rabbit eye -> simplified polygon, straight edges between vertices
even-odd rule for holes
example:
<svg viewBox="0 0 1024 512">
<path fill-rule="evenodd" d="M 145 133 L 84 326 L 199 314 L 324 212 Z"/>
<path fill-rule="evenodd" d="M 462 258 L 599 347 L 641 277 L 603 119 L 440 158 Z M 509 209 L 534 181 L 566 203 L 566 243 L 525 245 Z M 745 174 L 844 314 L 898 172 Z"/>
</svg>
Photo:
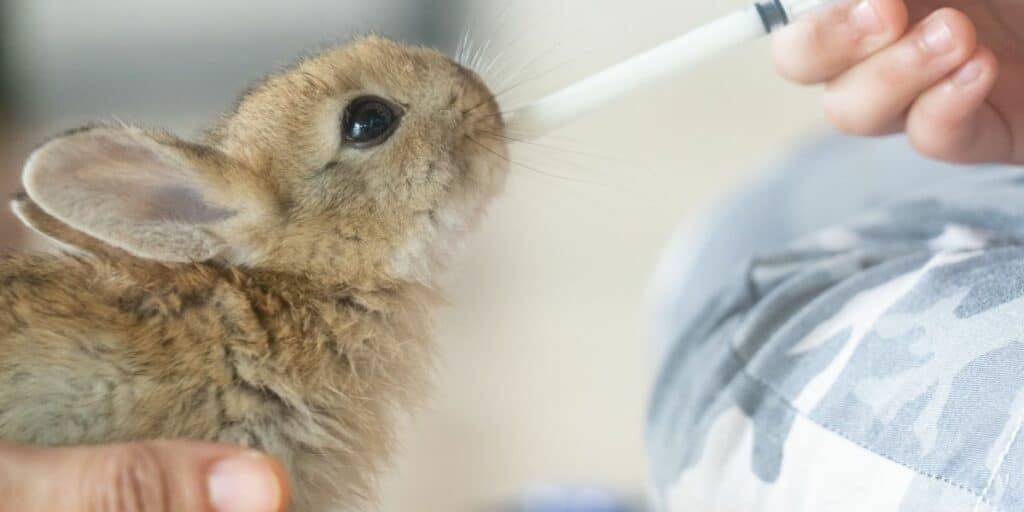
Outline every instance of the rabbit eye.
<svg viewBox="0 0 1024 512">
<path fill-rule="evenodd" d="M 358 98 L 351 102 L 345 110 L 342 126 L 344 140 L 360 147 L 371 147 L 383 143 L 393 134 L 399 123 L 401 116 L 401 110 L 389 102 L 377 97 L 368 96 Z"/>
</svg>

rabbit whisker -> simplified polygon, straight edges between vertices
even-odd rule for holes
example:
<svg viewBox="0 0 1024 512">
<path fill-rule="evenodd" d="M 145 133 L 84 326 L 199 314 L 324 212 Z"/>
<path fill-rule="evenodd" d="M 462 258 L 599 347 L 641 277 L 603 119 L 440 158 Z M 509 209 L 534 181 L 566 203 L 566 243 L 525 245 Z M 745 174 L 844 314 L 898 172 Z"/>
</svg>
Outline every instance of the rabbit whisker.
<svg viewBox="0 0 1024 512">
<path fill-rule="evenodd" d="M 479 133 L 483 133 L 489 136 L 501 139 L 511 143 L 523 144 L 543 149 L 577 155 L 603 159 L 612 157 L 605 155 L 556 146 L 541 143 L 505 134 L 501 134 L 485 130 L 477 130 Z"/>
<path fill-rule="evenodd" d="M 572 59 L 568 59 L 561 62 L 557 65 L 546 69 L 538 73 L 529 76 L 504 88 L 493 94 L 493 98 L 496 100 L 513 91 L 536 80 L 544 77 L 566 65 Z M 517 70 L 516 74 L 520 73 L 539 62 L 540 58 L 543 58 L 548 52 L 546 52 L 533 59 L 528 63 Z M 489 101 L 484 101 L 463 112 L 468 114 L 487 104 Z M 558 45 L 553 45 L 549 52 L 553 49 Z"/>
<path fill-rule="evenodd" d="M 513 160 L 476 139 L 472 137 L 467 137 L 467 139 L 476 144 L 485 150 L 514 166 L 518 166 L 531 171 L 548 177 L 578 183 L 592 185 L 596 183 L 588 181 L 561 175 L 544 171 L 534 167 Z"/>
</svg>

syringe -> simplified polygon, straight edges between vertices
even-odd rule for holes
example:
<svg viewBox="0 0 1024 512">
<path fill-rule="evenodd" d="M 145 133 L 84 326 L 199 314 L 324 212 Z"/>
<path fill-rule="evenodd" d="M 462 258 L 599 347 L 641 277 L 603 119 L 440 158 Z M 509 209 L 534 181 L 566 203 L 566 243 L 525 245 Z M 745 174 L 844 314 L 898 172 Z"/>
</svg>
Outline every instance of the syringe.
<svg viewBox="0 0 1024 512">
<path fill-rule="evenodd" d="M 656 82 L 685 70 L 743 43 L 758 39 L 773 32 L 812 11 L 835 2 L 837 0 L 766 0 L 699 27 L 677 38 L 597 73 L 515 111 L 507 116 L 508 129 L 518 137 L 532 138 L 544 135 L 642 86 Z"/>
</svg>

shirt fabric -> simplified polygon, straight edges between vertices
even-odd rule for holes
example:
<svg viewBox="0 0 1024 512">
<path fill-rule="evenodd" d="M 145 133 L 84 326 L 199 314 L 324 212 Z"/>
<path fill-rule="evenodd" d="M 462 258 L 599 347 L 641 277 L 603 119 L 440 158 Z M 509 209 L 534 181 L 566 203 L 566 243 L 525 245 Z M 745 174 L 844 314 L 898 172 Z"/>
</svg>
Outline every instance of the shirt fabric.
<svg viewBox="0 0 1024 512">
<path fill-rule="evenodd" d="M 809 146 L 728 201 L 694 234 L 681 235 L 667 253 L 654 282 L 660 292 L 655 323 L 655 350 L 660 362 L 649 409 L 648 443 L 658 507 L 672 511 L 984 512 L 1024 510 L 1024 214 L 1024 167 L 956 167 L 921 160 L 901 139 L 863 140 L 835 137 Z"/>
</svg>

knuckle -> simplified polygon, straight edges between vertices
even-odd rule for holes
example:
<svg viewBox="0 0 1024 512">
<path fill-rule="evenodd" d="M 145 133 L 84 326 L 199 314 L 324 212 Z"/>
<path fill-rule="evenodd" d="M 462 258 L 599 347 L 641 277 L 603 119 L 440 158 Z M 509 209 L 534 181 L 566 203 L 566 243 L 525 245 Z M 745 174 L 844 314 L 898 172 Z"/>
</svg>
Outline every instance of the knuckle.
<svg viewBox="0 0 1024 512">
<path fill-rule="evenodd" d="M 916 66 L 908 66 L 901 62 L 885 62 L 875 67 L 865 79 L 869 80 L 876 84 L 879 89 L 883 91 L 899 91 L 906 88 L 908 81 L 912 79 L 917 71 Z"/>
<path fill-rule="evenodd" d="M 910 137 L 911 144 L 915 151 L 921 155 L 929 159 L 943 161 L 947 161 L 951 160 L 948 150 L 936 144 L 929 142 L 925 142 L 918 138 Z"/>
<path fill-rule="evenodd" d="M 819 56 L 822 52 L 824 42 L 822 38 L 821 31 L 815 23 L 809 23 L 805 25 L 798 25 L 790 27 L 781 33 L 773 46 L 773 59 L 777 72 L 786 80 L 803 85 L 812 85 L 822 81 L 824 72 Z"/>
<path fill-rule="evenodd" d="M 945 138 L 931 131 L 924 132 L 918 125 L 908 130 L 907 136 L 910 143 L 914 150 L 923 156 L 930 159 L 944 161 L 955 162 L 959 160 L 958 147 Z"/>
<path fill-rule="evenodd" d="M 88 510 L 111 512 L 171 512 L 169 480 L 156 448 L 143 443 L 134 443 L 112 447 L 101 455 L 90 472 L 101 481 L 89 483 L 90 488 L 85 489 L 85 495 L 91 497 Z M 86 475 L 87 479 L 92 475 Z"/>
<path fill-rule="evenodd" d="M 774 67 L 779 76 L 788 81 L 804 85 L 808 85 L 804 72 L 800 65 L 789 51 L 776 46 L 772 51 Z"/>
<path fill-rule="evenodd" d="M 862 136 L 874 134 L 873 128 L 866 120 L 866 116 L 857 114 L 849 109 L 844 101 L 835 94 L 826 94 L 823 104 L 825 114 L 827 119 L 836 129 L 845 134 Z"/>
<path fill-rule="evenodd" d="M 777 54 L 774 60 L 777 73 L 786 80 L 801 85 L 814 85 L 820 81 L 816 73 L 806 65 L 788 55 L 781 55 Z"/>
<path fill-rule="evenodd" d="M 803 47 L 804 53 L 804 61 L 808 63 L 808 72 L 822 73 L 825 67 L 828 67 L 837 55 L 844 56 L 849 52 L 836 50 L 837 42 L 833 37 L 833 33 L 825 23 L 812 23 L 804 35 Z"/>
</svg>

